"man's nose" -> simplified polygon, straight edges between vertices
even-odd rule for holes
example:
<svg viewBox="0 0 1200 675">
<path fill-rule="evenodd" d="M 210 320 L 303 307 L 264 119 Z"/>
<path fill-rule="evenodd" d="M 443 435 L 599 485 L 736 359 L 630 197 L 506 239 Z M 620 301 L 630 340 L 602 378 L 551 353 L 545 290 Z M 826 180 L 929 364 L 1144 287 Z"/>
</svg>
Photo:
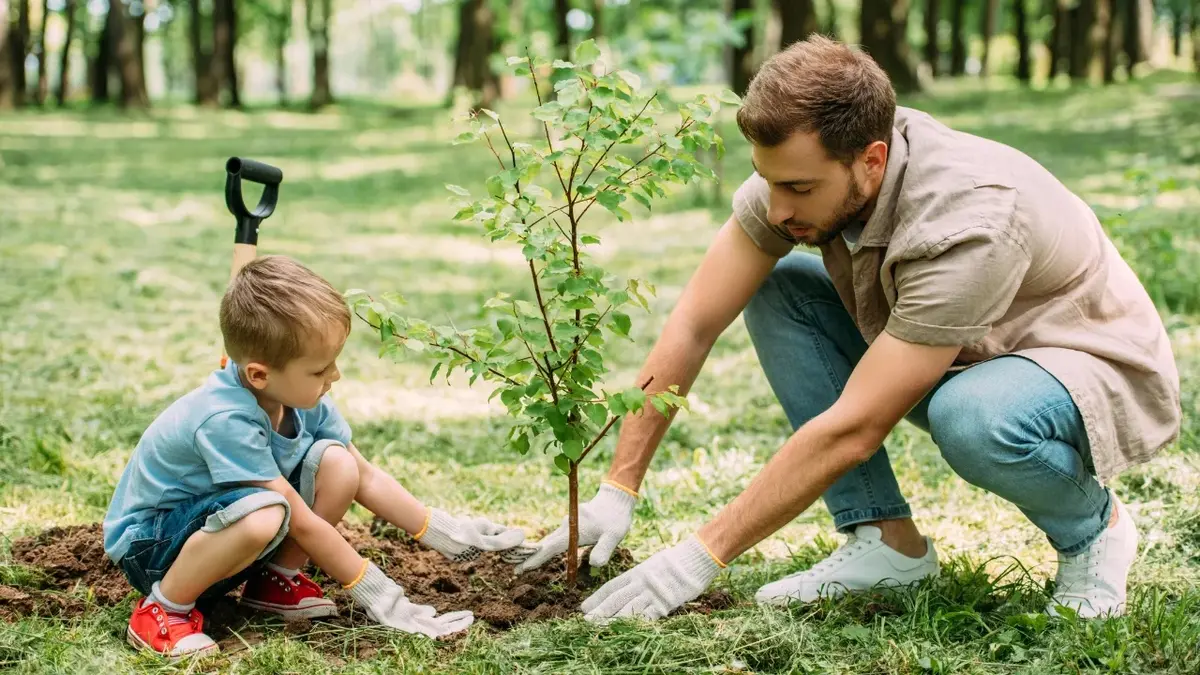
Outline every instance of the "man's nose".
<svg viewBox="0 0 1200 675">
<path fill-rule="evenodd" d="M 768 221 L 772 225 L 778 226 L 790 220 L 794 215 L 794 210 L 782 200 L 772 196 L 769 202 L 769 206 L 767 214 Z"/>
</svg>

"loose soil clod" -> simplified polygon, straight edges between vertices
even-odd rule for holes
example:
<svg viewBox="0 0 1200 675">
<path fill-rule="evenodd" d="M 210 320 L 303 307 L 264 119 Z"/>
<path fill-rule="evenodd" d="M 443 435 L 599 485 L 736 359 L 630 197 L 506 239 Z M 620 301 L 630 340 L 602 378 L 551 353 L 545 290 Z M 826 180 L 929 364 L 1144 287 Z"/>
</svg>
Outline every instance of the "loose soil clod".
<svg viewBox="0 0 1200 675">
<path fill-rule="evenodd" d="M 421 546 L 404 533 L 377 520 L 371 526 L 338 524 L 339 531 L 361 555 L 371 560 L 402 585 L 412 602 L 432 605 L 440 612 L 465 609 L 473 610 L 477 620 L 502 631 L 525 622 L 568 617 L 579 613 L 579 605 L 594 588 L 635 565 L 630 552 L 619 548 L 608 565 L 592 574 L 584 551 L 577 589 L 564 589 L 565 558 L 559 558 L 540 569 L 516 577 L 512 564 L 503 561 L 498 554 L 485 553 L 473 562 L 453 563 L 437 552 Z M 52 529 L 14 541 L 11 561 L 41 572 L 45 578 L 41 588 L 0 586 L 0 619 L 11 620 L 28 615 L 73 617 L 83 614 L 91 603 L 105 607 L 119 604 L 133 593 L 121 572 L 104 554 L 100 524 Z M 256 613 L 237 604 L 236 593 L 203 607 L 208 634 L 232 648 L 242 643 L 231 631 L 240 630 Z M 338 604 L 340 616 L 324 622 L 342 626 L 362 626 L 370 623 L 360 611 L 352 611 L 352 599 L 333 581 L 311 570 L 314 578 Z M 687 611 L 705 614 L 734 605 L 730 595 L 714 590 L 688 605 Z M 304 626 L 288 625 L 287 633 L 302 634 Z"/>
</svg>

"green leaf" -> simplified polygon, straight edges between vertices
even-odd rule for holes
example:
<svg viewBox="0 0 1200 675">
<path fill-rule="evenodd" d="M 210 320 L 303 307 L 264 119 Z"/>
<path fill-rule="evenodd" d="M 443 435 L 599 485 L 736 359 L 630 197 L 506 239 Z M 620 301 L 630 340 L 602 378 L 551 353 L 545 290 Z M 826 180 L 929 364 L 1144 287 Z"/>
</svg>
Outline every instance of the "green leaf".
<svg viewBox="0 0 1200 675">
<path fill-rule="evenodd" d="M 578 461 L 582 455 L 583 445 L 582 441 L 578 439 L 571 439 L 564 442 L 562 450 L 563 454 L 573 462 Z"/>
<path fill-rule="evenodd" d="M 502 390 L 500 395 L 501 401 L 505 406 L 511 410 L 517 409 L 520 405 L 522 397 L 521 389 L 509 387 Z"/>
<path fill-rule="evenodd" d="M 576 188 L 576 192 L 579 196 L 586 197 L 596 193 L 596 187 L 593 185 L 584 184 L 586 185 L 581 185 Z"/>
<path fill-rule="evenodd" d="M 644 206 L 647 210 L 651 210 L 651 203 L 648 197 L 640 192 L 635 191 L 631 193 L 631 194 L 634 199 Z"/>
<path fill-rule="evenodd" d="M 407 338 L 404 342 L 407 348 L 414 352 L 423 352 L 426 346 L 425 343 L 419 340 L 411 338 Z"/>
<path fill-rule="evenodd" d="M 468 131 L 460 134 L 452 141 L 452 145 L 459 145 L 475 141 L 479 138 L 479 134 L 474 131 Z"/>
<path fill-rule="evenodd" d="M 497 199 L 503 199 L 505 195 L 505 188 L 503 180 L 499 174 L 488 177 L 486 181 L 487 190 L 490 196 Z"/>
<path fill-rule="evenodd" d="M 536 119 L 548 122 L 556 122 L 561 118 L 563 109 L 563 103 L 559 101 L 550 101 L 534 109 L 531 115 Z M 553 153 L 548 159 L 555 161 Z"/>
<path fill-rule="evenodd" d="M 654 408 L 662 415 L 665 417 L 669 415 L 669 404 L 659 397 L 655 396 L 649 399 Z"/>
<path fill-rule="evenodd" d="M 601 242 L 600 238 L 596 236 L 592 235 L 581 235 L 580 242 L 585 245 L 594 244 L 600 244 Z"/>
<path fill-rule="evenodd" d="M 630 93 L 636 93 L 641 87 L 641 79 L 638 75 L 626 70 L 621 70 L 615 74 L 631 89 Z"/>
<path fill-rule="evenodd" d="M 573 295 L 580 295 L 586 293 L 591 287 L 591 283 L 589 279 L 585 277 L 570 276 L 564 281 L 563 286 L 564 292 Z"/>
<path fill-rule="evenodd" d="M 505 317 L 497 320 L 497 327 L 505 339 L 511 338 L 516 330 L 516 322 L 512 319 Z"/>
<path fill-rule="evenodd" d="M 528 57 L 520 56 L 511 56 L 507 58 L 507 65 L 511 66 L 528 63 Z"/>
<path fill-rule="evenodd" d="M 624 199 L 624 196 L 612 190 L 604 190 L 597 193 L 596 200 L 607 209 L 612 211 L 619 206 Z"/>
<path fill-rule="evenodd" d="M 594 106 L 602 108 L 606 107 L 612 103 L 616 96 L 616 92 L 607 87 L 599 86 L 589 91 L 589 97 Z M 619 136 L 615 130 L 611 130 L 605 129 L 613 135 L 609 140 L 616 140 Z"/>
<path fill-rule="evenodd" d="M 645 404 L 646 395 L 644 391 L 637 387 L 633 387 L 624 391 L 620 396 L 628 409 L 636 413 Z"/>
<path fill-rule="evenodd" d="M 573 57 L 576 65 L 586 67 L 594 64 L 600 55 L 600 51 L 596 44 L 594 39 L 589 39 L 582 42 L 575 48 Z"/>
<path fill-rule="evenodd" d="M 560 59 L 556 59 L 551 66 L 555 69 L 574 69 L 576 66 L 576 64 L 566 61 Z"/>
<path fill-rule="evenodd" d="M 528 436 L 526 433 L 522 432 L 517 438 L 513 439 L 511 443 L 512 448 L 522 455 L 527 454 L 530 448 L 530 441 Z"/>
<path fill-rule="evenodd" d="M 560 454 L 554 457 L 554 464 L 563 475 L 570 475 L 570 462 L 565 455 Z"/>
<path fill-rule="evenodd" d="M 725 104 L 737 106 L 741 104 L 741 99 L 737 94 L 729 90 L 722 90 L 717 97 L 720 102 Z"/>
<path fill-rule="evenodd" d="M 694 166 L 688 161 L 680 159 L 676 159 L 671 164 L 672 168 L 677 176 L 681 178 L 685 181 L 689 180 L 694 174 L 695 170 Z"/>
<path fill-rule="evenodd" d="M 584 407 L 584 411 L 588 418 L 597 426 L 602 426 L 607 422 L 608 414 L 604 406 L 597 404 L 589 404 Z"/>
<path fill-rule="evenodd" d="M 445 187 L 450 191 L 458 195 L 465 197 L 469 197 L 470 195 L 469 191 L 465 188 L 457 185 L 451 184 L 446 184 Z"/>
<path fill-rule="evenodd" d="M 622 397 L 620 394 L 610 396 L 607 400 L 608 406 L 613 415 L 624 415 L 628 410 Z"/>
<path fill-rule="evenodd" d="M 519 65 L 514 71 L 514 75 L 519 77 L 523 77 L 531 75 L 531 69 L 526 65 Z"/>
<path fill-rule="evenodd" d="M 482 112 L 491 118 L 495 121 L 499 121 L 500 117 L 497 113 L 491 110 L 484 108 L 480 108 L 480 112 Z"/>
<path fill-rule="evenodd" d="M 393 337 L 393 332 L 392 325 L 390 321 L 384 321 L 380 327 L 381 335 L 381 341 L 385 342 L 389 341 Z"/>
<path fill-rule="evenodd" d="M 629 332 L 631 328 L 631 320 L 629 316 L 621 312 L 613 312 L 612 321 L 614 331 L 623 336 L 629 337 Z"/>
</svg>

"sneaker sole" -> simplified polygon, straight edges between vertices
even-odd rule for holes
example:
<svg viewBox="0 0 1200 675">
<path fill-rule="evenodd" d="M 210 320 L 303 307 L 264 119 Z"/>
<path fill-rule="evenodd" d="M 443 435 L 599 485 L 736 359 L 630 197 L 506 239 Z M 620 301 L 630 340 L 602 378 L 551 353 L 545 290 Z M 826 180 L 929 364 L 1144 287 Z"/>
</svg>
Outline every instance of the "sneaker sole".
<svg viewBox="0 0 1200 675">
<path fill-rule="evenodd" d="M 307 607 L 298 607 L 290 605 L 280 605 L 245 599 L 243 597 L 241 604 L 250 608 L 261 611 L 272 613 L 280 616 L 287 620 L 310 619 L 334 616 L 338 614 L 336 606 L 332 601 L 325 600 Z"/>
<path fill-rule="evenodd" d="M 200 649 L 180 654 L 171 654 L 160 652 L 154 649 L 129 628 L 127 627 L 126 635 L 127 643 L 136 649 L 141 650 L 147 650 L 166 658 L 173 663 L 183 659 L 196 657 L 210 654 L 219 651 L 219 645 L 215 643 Z"/>
</svg>

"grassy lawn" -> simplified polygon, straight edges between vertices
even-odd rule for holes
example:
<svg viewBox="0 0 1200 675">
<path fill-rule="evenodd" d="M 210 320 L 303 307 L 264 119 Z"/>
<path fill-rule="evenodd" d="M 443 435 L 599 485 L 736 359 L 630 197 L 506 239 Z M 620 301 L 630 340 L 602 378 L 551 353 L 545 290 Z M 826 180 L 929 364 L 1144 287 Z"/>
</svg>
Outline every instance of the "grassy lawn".
<svg viewBox="0 0 1200 675">
<path fill-rule="evenodd" d="M 277 164 L 286 174 L 279 209 L 263 226 L 260 251 L 294 255 L 340 287 L 403 292 L 413 315 L 468 324 L 495 289 L 521 289 L 526 271 L 519 251 L 491 245 L 477 232 L 452 222 L 447 181 L 481 190 L 490 157 L 478 146 L 449 146 L 457 131 L 444 110 L 393 110 L 360 104 L 317 116 L 266 110 L 241 113 L 164 109 L 142 118 L 107 111 L 0 116 L 0 584 L 37 587 L 39 580 L 7 555 L 11 540 L 53 526 L 98 522 L 129 452 L 156 412 L 203 380 L 220 355 L 216 308 L 227 279 L 233 222 L 223 203 L 223 160 L 235 154 Z M 309 672 L 1077 672 L 1083 670 L 1200 672 L 1200 149 L 1200 87 L 1166 74 L 1102 90 L 1036 92 L 958 85 L 904 103 L 927 110 L 952 126 L 1017 146 L 1046 165 L 1097 209 L 1159 304 L 1175 347 L 1184 387 L 1185 431 L 1175 447 L 1113 482 L 1142 531 L 1142 549 L 1132 575 L 1130 616 L 1105 622 L 1046 621 L 1040 614 L 1055 552 L 1015 508 L 957 479 L 926 435 L 903 423 L 888 442 L 894 464 L 922 528 L 936 539 L 946 567 L 941 578 L 902 595 L 860 597 L 790 610 L 758 608 L 751 597 L 762 582 L 810 565 L 840 543 L 821 503 L 738 560 L 717 583 L 739 601 L 735 608 L 648 624 L 625 622 L 597 628 L 578 618 L 535 623 L 502 633 L 478 622 L 461 641 L 439 644 L 366 628 L 295 633 L 266 618 L 234 629 L 257 637 L 248 649 L 178 670 L 250 673 Z M 354 427 L 357 446 L 429 503 L 522 526 L 534 540 L 556 524 L 566 508 L 566 485 L 541 457 L 514 457 L 502 447 L 502 423 L 484 388 L 428 381 L 428 365 L 382 360 L 366 326 L 357 323 L 341 362 L 344 377 L 333 394 Z M 739 492 L 790 432 L 739 320 L 719 341 L 691 395 L 692 410 L 680 416 L 657 454 L 626 545 L 638 560 L 692 532 Z M 614 272 L 650 279 L 659 289 L 651 315 L 634 315 L 635 343 L 612 356 L 614 386 L 627 387 L 692 270 L 727 213 L 729 196 L 750 169 L 745 144 L 727 118 L 723 185 L 682 190 L 651 214 L 637 207 L 635 224 L 604 222 L 598 258 Z M 23 672 L 155 672 L 175 669 L 124 645 L 127 606 L 97 607 L 74 619 L 28 617 L 0 625 L 0 666 Z M 581 472 L 583 498 L 590 498 L 611 456 L 611 436 Z M 364 631 L 385 642 L 384 648 L 359 649 Z"/>
</svg>

